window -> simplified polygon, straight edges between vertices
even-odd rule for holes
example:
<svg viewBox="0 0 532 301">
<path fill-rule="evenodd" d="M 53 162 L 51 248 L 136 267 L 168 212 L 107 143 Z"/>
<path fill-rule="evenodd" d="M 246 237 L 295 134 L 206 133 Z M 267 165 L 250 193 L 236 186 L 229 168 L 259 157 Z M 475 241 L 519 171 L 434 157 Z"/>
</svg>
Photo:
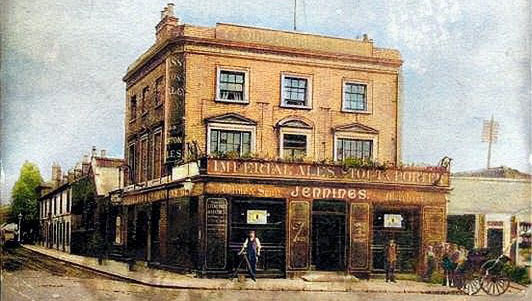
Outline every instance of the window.
<svg viewBox="0 0 532 301">
<path fill-rule="evenodd" d="M 161 131 L 154 133 L 153 144 L 153 178 L 157 179 L 161 177 L 161 170 L 162 156 L 161 152 L 162 148 L 161 146 L 162 138 L 162 133 Z"/>
<path fill-rule="evenodd" d="M 336 153 L 337 151 L 337 160 L 344 160 L 349 158 L 370 159 L 372 158 L 372 152 L 373 142 L 372 140 L 352 139 L 342 138 L 337 139 Z"/>
<path fill-rule="evenodd" d="M 140 160 L 139 165 L 140 163 L 140 169 L 139 182 L 144 182 L 147 178 L 148 157 L 148 140 L 146 136 L 145 138 L 141 139 L 140 144 Z"/>
<path fill-rule="evenodd" d="M 283 157 L 287 159 L 301 159 L 306 156 L 307 152 L 307 136 L 299 134 L 283 134 L 282 146 L 283 150 Z"/>
<path fill-rule="evenodd" d="M 210 134 L 210 153 L 223 153 L 234 152 L 239 155 L 243 155 L 251 153 L 251 132 L 245 131 L 224 130 L 218 129 L 211 129 Z"/>
<path fill-rule="evenodd" d="M 165 96 L 163 87 L 163 83 L 164 77 L 160 77 L 156 80 L 155 85 L 155 104 L 156 106 L 164 102 L 164 98 Z"/>
<path fill-rule="evenodd" d="M 66 245 L 69 245 L 70 243 L 70 223 L 68 222 L 66 222 Z"/>
<path fill-rule="evenodd" d="M 232 101 L 241 102 L 247 102 L 245 93 L 246 85 L 245 81 L 246 77 L 246 72 L 242 71 L 237 71 L 219 70 L 218 93 L 217 98 L 220 100 Z"/>
<path fill-rule="evenodd" d="M 345 83 L 344 85 L 343 106 L 343 110 L 350 111 L 368 111 L 367 101 L 367 97 L 366 93 L 367 87 L 365 84 L 355 83 Z"/>
<path fill-rule="evenodd" d="M 115 244 L 120 245 L 121 245 L 121 217 L 119 216 L 116 217 L 115 226 Z"/>
<path fill-rule="evenodd" d="M 131 144 L 129 145 L 128 154 L 128 164 L 129 168 L 128 173 L 129 173 L 129 177 L 128 181 L 132 183 L 134 183 L 136 178 L 136 165 L 135 167 L 136 161 L 135 144 Z"/>
<path fill-rule="evenodd" d="M 146 111 L 146 104 L 149 90 L 149 86 L 148 88 L 147 86 L 142 89 L 141 112 L 143 115 Z"/>
<path fill-rule="evenodd" d="M 137 112 L 137 102 L 136 95 L 133 95 L 130 100 L 130 120 L 134 120 L 136 118 Z"/>
<path fill-rule="evenodd" d="M 63 212 L 63 195 L 62 191 L 59 195 L 59 213 L 62 214 Z"/>
<path fill-rule="evenodd" d="M 66 208 L 66 212 L 70 212 L 70 208 L 71 194 L 71 189 L 70 187 L 67 191 Z"/>
<path fill-rule="evenodd" d="M 309 93 L 310 89 L 309 84 L 309 78 L 284 75 L 282 77 L 282 105 L 290 107 L 310 107 L 310 97 Z"/>
</svg>

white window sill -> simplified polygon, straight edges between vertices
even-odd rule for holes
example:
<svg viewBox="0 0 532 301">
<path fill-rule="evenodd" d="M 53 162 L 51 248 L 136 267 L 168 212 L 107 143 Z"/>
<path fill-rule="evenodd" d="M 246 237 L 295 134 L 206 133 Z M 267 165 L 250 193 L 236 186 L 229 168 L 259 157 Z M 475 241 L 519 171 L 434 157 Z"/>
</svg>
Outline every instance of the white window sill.
<svg viewBox="0 0 532 301">
<path fill-rule="evenodd" d="M 249 104 L 249 100 L 230 100 L 226 99 L 217 98 L 216 97 L 215 102 L 229 103 L 236 104 Z"/>
<path fill-rule="evenodd" d="M 299 109 L 310 110 L 313 108 L 310 106 L 301 106 L 295 105 L 281 104 L 280 107 L 284 108 L 295 109 Z"/>
<path fill-rule="evenodd" d="M 340 110 L 344 113 L 348 113 L 361 114 L 371 114 L 371 112 L 367 110 L 355 110 L 345 109 Z"/>
</svg>

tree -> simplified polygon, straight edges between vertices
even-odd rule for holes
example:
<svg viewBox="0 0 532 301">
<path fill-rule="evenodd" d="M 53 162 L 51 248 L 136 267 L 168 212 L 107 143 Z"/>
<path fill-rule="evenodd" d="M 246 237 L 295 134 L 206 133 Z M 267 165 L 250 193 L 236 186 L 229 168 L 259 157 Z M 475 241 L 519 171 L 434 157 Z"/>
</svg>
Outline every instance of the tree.
<svg viewBox="0 0 532 301">
<path fill-rule="evenodd" d="M 22 220 L 21 225 L 24 232 L 27 232 L 33 229 L 33 233 L 38 233 L 38 207 L 37 200 L 39 196 L 37 189 L 39 185 L 41 185 L 43 181 L 38 167 L 36 164 L 26 161 L 22 166 L 20 170 L 20 174 L 18 179 L 15 183 L 12 190 L 12 196 L 10 220 L 12 222 L 18 223 L 18 215 L 22 214 Z"/>
</svg>

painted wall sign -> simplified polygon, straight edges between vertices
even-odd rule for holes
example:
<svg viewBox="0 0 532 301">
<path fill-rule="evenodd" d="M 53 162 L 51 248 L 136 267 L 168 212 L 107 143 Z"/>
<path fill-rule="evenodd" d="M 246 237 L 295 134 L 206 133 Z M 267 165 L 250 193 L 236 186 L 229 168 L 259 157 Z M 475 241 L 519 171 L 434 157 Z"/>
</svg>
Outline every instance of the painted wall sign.
<svg viewBox="0 0 532 301">
<path fill-rule="evenodd" d="M 351 203 L 350 222 L 350 267 L 354 270 L 361 270 L 369 268 L 369 217 L 370 212 L 368 203 Z"/>
<path fill-rule="evenodd" d="M 309 238 L 310 204 L 306 201 L 290 201 L 289 208 L 289 225 L 288 246 L 289 248 L 288 257 L 289 268 L 294 270 L 303 269 L 308 269 L 309 265 Z"/>
<path fill-rule="evenodd" d="M 227 261 L 227 250 L 226 246 L 227 236 L 227 219 L 228 203 L 226 199 L 222 198 L 208 198 L 206 202 L 206 265 L 207 269 L 225 269 Z"/>
<path fill-rule="evenodd" d="M 446 170 L 434 168 L 435 169 L 392 169 L 380 170 L 376 169 L 344 168 L 341 166 L 280 162 L 248 161 L 227 160 L 219 159 L 208 159 L 207 168 L 207 174 L 216 175 L 249 176 L 266 178 L 305 179 L 312 180 L 375 183 L 435 186 L 449 187 L 449 174 Z"/>
</svg>

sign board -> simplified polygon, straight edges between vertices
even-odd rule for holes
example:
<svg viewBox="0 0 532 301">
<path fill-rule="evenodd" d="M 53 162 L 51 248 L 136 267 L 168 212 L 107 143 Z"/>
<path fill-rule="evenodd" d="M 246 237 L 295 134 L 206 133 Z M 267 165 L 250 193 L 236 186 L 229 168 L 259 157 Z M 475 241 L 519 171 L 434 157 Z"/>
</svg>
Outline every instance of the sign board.
<svg viewBox="0 0 532 301">
<path fill-rule="evenodd" d="M 402 226 L 402 221 L 403 219 L 401 215 L 399 214 L 384 214 L 384 227 L 387 228 L 401 228 Z"/>
<path fill-rule="evenodd" d="M 247 210 L 247 224 L 267 224 L 267 214 L 268 216 L 267 210 Z"/>
</svg>

